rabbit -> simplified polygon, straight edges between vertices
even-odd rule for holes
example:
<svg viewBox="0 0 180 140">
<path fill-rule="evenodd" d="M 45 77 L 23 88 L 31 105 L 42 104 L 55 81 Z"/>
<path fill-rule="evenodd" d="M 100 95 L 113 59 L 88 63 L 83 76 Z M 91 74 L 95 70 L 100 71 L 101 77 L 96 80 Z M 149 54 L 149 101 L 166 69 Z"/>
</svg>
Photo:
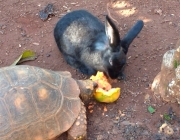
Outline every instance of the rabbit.
<svg viewBox="0 0 180 140">
<path fill-rule="evenodd" d="M 56 43 L 63 56 L 67 63 L 81 72 L 89 76 L 94 75 L 98 71 L 104 72 L 106 75 L 112 79 L 122 78 L 123 79 L 125 78 L 124 69 L 126 62 L 126 55 L 128 51 L 129 46 L 134 39 L 139 33 L 143 27 L 144 24 L 142 20 L 139 20 L 125 36 L 121 41 L 120 37 L 119 32 L 116 26 L 107 14 L 106 16 L 105 25 L 97 18 L 86 10 L 74 10 L 76 11 L 69 12 L 58 21 L 54 29 L 54 35 Z"/>
</svg>

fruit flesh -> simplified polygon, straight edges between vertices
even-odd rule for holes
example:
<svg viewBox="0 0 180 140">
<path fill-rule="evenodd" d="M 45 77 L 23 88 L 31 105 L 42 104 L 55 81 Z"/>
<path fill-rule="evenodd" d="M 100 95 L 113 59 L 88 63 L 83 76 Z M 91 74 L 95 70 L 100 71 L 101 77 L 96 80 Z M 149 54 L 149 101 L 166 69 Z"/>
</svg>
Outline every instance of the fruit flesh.
<svg viewBox="0 0 180 140">
<path fill-rule="evenodd" d="M 112 88 L 111 84 L 110 84 L 108 79 L 107 78 L 104 74 L 105 73 L 101 72 L 98 71 L 95 77 L 94 75 L 90 77 L 91 80 L 97 83 L 98 86 L 96 90 L 95 91 L 94 96 L 97 101 L 102 102 L 108 103 L 116 101 L 119 98 L 120 94 L 120 88 Z"/>
</svg>

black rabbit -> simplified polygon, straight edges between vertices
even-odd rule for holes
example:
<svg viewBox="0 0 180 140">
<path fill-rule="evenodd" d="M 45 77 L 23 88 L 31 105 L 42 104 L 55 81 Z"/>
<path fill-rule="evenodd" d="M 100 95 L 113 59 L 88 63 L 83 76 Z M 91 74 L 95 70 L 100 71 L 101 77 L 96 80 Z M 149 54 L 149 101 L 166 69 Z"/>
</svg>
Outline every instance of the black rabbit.
<svg viewBox="0 0 180 140">
<path fill-rule="evenodd" d="M 84 10 L 76 10 L 78 11 L 73 11 L 67 14 L 58 21 L 54 30 L 54 34 L 55 40 L 59 49 L 62 53 L 67 63 L 74 67 L 84 74 L 89 75 L 96 74 L 97 71 L 101 71 L 113 79 L 124 76 L 123 72 L 126 61 L 126 53 L 127 55 L 129 45 L 142 29 L 144 24 L 140 19 L 132 28 L 122 40 L 120 40 L 119 32 L 117 28 L 110 18 L 107 15 L 106 18 L 105 25 L 103 25 L 101 21 L 94 16 L 88 12 Z"/>
</svg>

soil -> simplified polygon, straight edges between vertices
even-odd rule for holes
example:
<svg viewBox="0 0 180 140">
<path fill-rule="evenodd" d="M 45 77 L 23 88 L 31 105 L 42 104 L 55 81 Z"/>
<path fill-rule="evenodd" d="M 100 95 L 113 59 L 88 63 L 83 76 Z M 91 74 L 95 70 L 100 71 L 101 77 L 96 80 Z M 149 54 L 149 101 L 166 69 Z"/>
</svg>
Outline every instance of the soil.
<svg viewBox="0 0 180 140">
<path fill-rule="evenodd" d="M 160 98 L 154 95 L 150 88 L 151 83 L 160 70 L 163 55 L 168 49 L 173 49 L 180 35 L 180 7 L 179 9 L 180 1 L 178 0 L 130 0 L 122 1 L 114 0 L 110 1 L 106 0 L 78 0 L 74 1 L 66 0 L 67 1 L 59 0 L 38 0 L 40 1 L 32 0 L 0 0 L 0 57 L 0 67 L 8 66 L 12 64 L 24 50 L 34 50 L 38 55 L 36 60 L 23 63 L 23 64 L 36 66 L 57 71 L 63 71 L 67 70 L 71 72 L 74 78 L 79 79 L 83 79 L 87 77 L 78 72 L 67 64 L 64 60 L 56 45 L 53 35 L 53 30 L 59 18 L 66 14 L 67 12 L 78 9 L 86 9 L 95 15 L 104 22 L 104 15 L 109 14 L 113 19 L 119 30 L 121 39 L 139 18 L 143 20 L 145 24 L 143 29 L 136 39 L 131 44 L 127 57 L 127 66 L 125 70 L 126 80 L 113 84 L 114 87 L 121 87 L 121 96 L 116 102 L 108 104 L 102 103 L 92 100 L 87 107 L 88 129 L 88 140 L 151 140 L 172 139 L 176 140 L 180 139 L 179 133 L 180 135 L 179 127 L 180 123 L 178 118 L 180 117 L 179 106 L 177 103 L 169 103 L 165 102 Z M 55 7 L 54 16 L 50 16 L 47 21 L 40 20 L 39 13 L 41 10 L 50 3 Z M 163 133 L 159 133 L 159 127 L 165 122 L 169 123 L 173 129 L 174 135 L 166 135 Z M 162 119 L 164 114 L 171 114 L 173 110 L 175 118 L 170 116 L 170 120 Z M 150 113 L 147 109 L 150 105 L 155 109 L 155 113 Z M 66 140 L 66 135 L 65 133 L 56 140 Z"/>
</svg>

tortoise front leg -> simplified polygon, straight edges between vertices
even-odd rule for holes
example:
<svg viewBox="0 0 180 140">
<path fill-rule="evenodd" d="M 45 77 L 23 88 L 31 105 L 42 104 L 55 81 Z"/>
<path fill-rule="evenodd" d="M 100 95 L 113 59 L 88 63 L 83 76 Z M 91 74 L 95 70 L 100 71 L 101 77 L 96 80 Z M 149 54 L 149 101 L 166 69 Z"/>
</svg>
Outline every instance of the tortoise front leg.
<svg viewBox="0 0 180 140">
<path fill-rule="evenodd" d="M 87 125 L 86 110 L 83 102 L 81 102 L 81 109 L 79 114 L 76 120 L 72 126 L 68 131 L 68 140 L 86 140 L 87 138 Z"/>
</svg>

